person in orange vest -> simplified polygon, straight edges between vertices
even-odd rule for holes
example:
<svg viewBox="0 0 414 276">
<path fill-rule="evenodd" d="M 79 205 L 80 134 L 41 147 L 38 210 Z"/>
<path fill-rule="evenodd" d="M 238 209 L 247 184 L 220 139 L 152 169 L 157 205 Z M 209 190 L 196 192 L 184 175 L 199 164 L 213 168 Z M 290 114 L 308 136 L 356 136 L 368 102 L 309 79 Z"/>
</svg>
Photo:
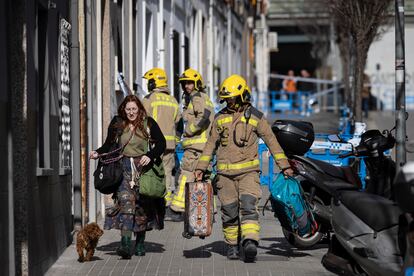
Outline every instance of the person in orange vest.
<svg viewBox="0 0 414 276">
<path fill-rule="evenodd" d="M 296 81 L 294 77 L 295 77 L 294 72 L 293 70 L 289 70 L 288 73 L 289 78 L 284 79 L 283 84 L 283 90 L 288 93 L 295 93 L 297 92 Z"/>
<path fill-rule="evenodd" d="M 295 77 L 294 72 L 293 70 L 289 70 L 288 73 L 289 78 L 284 79 L 283 84 L 283 89 L 287 94 L 288 99 L 292 101 L 292 104 L 295 108 L 297 105 L 297 94 L 296 96 L 297 89 L 297 85 Z"/>
</svg>

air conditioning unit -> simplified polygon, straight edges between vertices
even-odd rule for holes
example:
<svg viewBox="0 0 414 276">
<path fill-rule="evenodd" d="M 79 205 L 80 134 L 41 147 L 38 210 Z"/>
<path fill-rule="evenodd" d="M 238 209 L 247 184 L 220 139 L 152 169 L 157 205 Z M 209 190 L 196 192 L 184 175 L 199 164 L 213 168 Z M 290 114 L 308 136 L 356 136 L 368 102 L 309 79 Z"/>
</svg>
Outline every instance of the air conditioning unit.
<svg viewBox="0 0 414 276">
<path fill-rule="evenodd" d="M 277 32 L 269 32 L 268 35 L 268 47 L 269 51 L 273 51 L 277 52 L 278 50 L 278 36 Z"/>
</svg>

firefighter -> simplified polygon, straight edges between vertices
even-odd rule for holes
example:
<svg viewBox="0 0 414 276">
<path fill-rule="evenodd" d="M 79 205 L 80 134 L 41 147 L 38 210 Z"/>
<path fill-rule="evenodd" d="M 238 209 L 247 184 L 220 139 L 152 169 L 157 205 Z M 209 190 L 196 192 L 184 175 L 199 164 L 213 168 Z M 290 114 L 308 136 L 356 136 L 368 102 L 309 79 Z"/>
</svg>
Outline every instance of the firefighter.
<svg viewBox="0 0 414 276">
<path fill-rule="evenodd" d="M 195 179 L 194 174 L 194 170 L 208 137 L 214 116 L 214 106 L 207 94 L 204 93 L 203 80 L 200 74 L 196 70 L 189 68 L 183 72 L 179 79 L 183 92 L 183 111 L 182 115 L 185 126 L 183 134 L 182 146 L 184 151 L 180 167 L 180 173 L 178 179 L 178 188 L 175 193 L 169 210 L 167 212 L 167 219 L 174 221 L 182 221 L 185 204 L 184 191 L 186 182 L 193 182 Z"/>
<path fill-rule="evenodd" d="M 176 132 L 177 127 L 181 117 L 177 100 L 172 96 L 170 94 L 168 87 L 166 74 L 164 70 L 159 68 L 153 68 L 144 74 L 143 78 L 147 80 L 147 85 L 149 94 L 143 98 L 143 103 L 148 115 L 152 117 L 158 124 L 166 140 L 166 149 L 163 155 L 163 160 L 166 182 L 166 188 L 167 192 L 165 198 L 167 206 L 171 201 L 171 194 L 175 187 L 172 172 L 175 165 Z"/>
<path fill-rule="evenodd" d="M 212 124 L 212 129 L 207 143 L 196 167 L 195 178 L 201 179 L 208 166 L 214 151 L 216 152 L 218 177 L 217 184 L 218 195 L 221 205 L 224 239 L 228 245 L 227 258 L 234 259 L 239 259 L 239 245 L 241 255 L 245 262 L 252 262 L 256 258 L 260 227 L 258 220 L 258 203 L 262 193 L 260 186 L 258 150 L 258 138 L 263 139 L 281 170 L 287 176 L 292 176 L 293 172 L 285 155 L 263 114 L 251 105 L 251 92 L 245 80 L 240 75 L 232 75 L 222 82 L 218 95 L 221 100 L 226 102 L 226 107 L 217 113 Z"/>
</svg>

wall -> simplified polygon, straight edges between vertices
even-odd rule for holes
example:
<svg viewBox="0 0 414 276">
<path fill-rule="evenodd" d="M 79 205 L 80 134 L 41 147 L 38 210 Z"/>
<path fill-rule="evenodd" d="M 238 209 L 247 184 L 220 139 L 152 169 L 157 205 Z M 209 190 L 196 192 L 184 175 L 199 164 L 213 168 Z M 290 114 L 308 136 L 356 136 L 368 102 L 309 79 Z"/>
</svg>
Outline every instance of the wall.
<svg viewBox="0 0 414 276">
<path fill-rule="evenodd" d="M 10 131 L 10 123 L 8 113 L 8 105 L 7 74 L 7 21 L 6 12 L 7 6 L 5 1 L 0 1 L 0 60 L 3 62 L 0 62 L 0 91 L 4 91 L 0 95 L 0 129 L 3 131 L 0 131 L 0 164 L 3 164 L 0 168 L 0 246 L 3 250 L 2 256 L 0 259 L 0 275 L 9 275 L 9 262 L 12 257 L 9 253 L 9 241 L 12 237 L 9 232 L 10 220 L 9 214 L 12 212 L 11 204 L 9 204 L 9 186 L 13 182 L 8 179 L 11 174 L 11 166 L 8 153 L 10 148 L 10 144 L 8 139 Z"/>
<path fill-rule="evenodd" d="M 27 34 L 28 38 L 27 55 L 27 134 L 28 150 L 27 154 L 28 200 L 28 219 L 29 271 L 30 275 L 43 275 L 72 241 L 71 233 L 73 229 L 72 204 L 72 180 L 70 167 L 63 167 L 62 162 L 62 128 L 61 124 L 62 108 L 61 66 L 60 19 L 65 17 L 68 22 L 69 10 L 69 3 L 63 0 L 55 1 L 57 7 L 48 7 L 47 1 L 39 1 L 28 4 L 27 19 Z M 41 142 L 44 142 L 44 161 L 40 162 L 39 155 Z"/>
<path fill-rule="evenodd" d="M 395 96 L 395 31 L 393 24 L 384 29 L 384 33 L 380 38 L 373 42 L 370 48 L 366 68 L 366 72 L 371 76 L 372 94 L 379 97 L 383 101 L 385 109 L 390 110 L 395 108 L 394 100 Z M 406 82 L 407 108 L 414 111 L 414 52 L 411 50 L 414 49 L 414 23 L 406 23 L 405 28 L 405 46 Z M 379 65 L 379 70 L 377 69 L 377 65 Z"/>
</svg>

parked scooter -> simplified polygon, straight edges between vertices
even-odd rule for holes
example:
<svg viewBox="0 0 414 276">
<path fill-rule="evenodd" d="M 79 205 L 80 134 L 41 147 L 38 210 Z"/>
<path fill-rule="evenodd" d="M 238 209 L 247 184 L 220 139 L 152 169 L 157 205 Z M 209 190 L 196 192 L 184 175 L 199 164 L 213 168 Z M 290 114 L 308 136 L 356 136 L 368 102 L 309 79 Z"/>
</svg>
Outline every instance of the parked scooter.
<svg viewBox="0 0 414 276">
<path fill-rule="evenodd" d="M 343 191 L 357 191 L 361 189 L 361 182 L 355 170 L 351 167 L 338 167 L 322 161 L 302 156 L 310 149 L 314 139 L 313 125 L 308 122 L 301 122 L 286 120 L 278 120 L 273 124 L 272 129 L 282 147 L 287 155 L 300 183 L 305 193 L 305 198 L 311 208 L 317 223 L 317 227 L 310 235 L 302 236 L 283 228 L 283 232 L 288 241 L 293 245 L 299 248 L 308 248 L 313 246 L 317 243 L 325 236 L 329 236 L 331 229 L 331 207 L 332 199 L 337 197 Z M 394 141 L 391 134 L 387 133 L 387 145 L 378 147 L 378 137 L 383 135 L 377 130 L 370 130 L 361 136 L 361 142 L 357 149 L 370 148 L 371 150 L 367 151 L 365 160 L 367 167 L 369 176 L 366 180 L 368 190 L 379 193 L 384 196 L 389 196 L 389 182 L 384 181 L 383 188 L 375 190 L 371 187 L 372 183 L 379 181 L 378 178 L 393 179 L 395 172 L 395 165 L 391 159 L 383 154 L 385 150 L 392 148 Z M 373 144 L 377 148 L 372 148 Z"/>
<path fill-rule="evenodd" d="M 343 275 L 401 275 L 404 262 L 404 256 L 407 249 L 406 235 L 409 228 L 408 222 L 403 220 L 404 211 L 391 199 L 396 197 L 400 203 L 412 202 L 405 211 L 414 211 L 412 203 L 414 199 L 414 191 L 409 192 L 414 184 L 406 181 L 396 181 L 398 185 L 392 186 L 390 181 L 384 178 L 392 175 L 380 175 L 375 182 L 372 177 L 370 185 L 379 184 L 380 188 L 368 190 L 375 193 L 356 191 L 339 191 L 336 197 L 332 198 L 332 215 L 331 222 L 334 233 L 331 240 L 328 253 L 323 256 L 322 263 L 330 271 Z M 352 154 L 356 156 L 367 156 L 374 155 L 374 159 L 382 156 L 384 151 L 393 147 L 395 140 L 388 131 L 383 135 L 377 131 L 369 131 L 361 136 L 361 143 Z M 388 161 L 383 169 L 392 172 L 392 161 Z M 404 196 L 400 193 L 405 190 Z M 379 170 L 373 171 L 381 174 Z"/>
<path fill-rule="evenodd" d="M 403 272 L 411 269 L 414 274 L 414 270 L 414 197 L 414 161 L 406 164 L 396 176 L 394 187 L 395 189 L 395 197 L 396 201 L 405 214 L 401 216 L 399 224 L 400 228 L 399 231 L 401 234 L 399 237 L 399 246 L 401 254 L 404 258 Z"/>
</svg>

